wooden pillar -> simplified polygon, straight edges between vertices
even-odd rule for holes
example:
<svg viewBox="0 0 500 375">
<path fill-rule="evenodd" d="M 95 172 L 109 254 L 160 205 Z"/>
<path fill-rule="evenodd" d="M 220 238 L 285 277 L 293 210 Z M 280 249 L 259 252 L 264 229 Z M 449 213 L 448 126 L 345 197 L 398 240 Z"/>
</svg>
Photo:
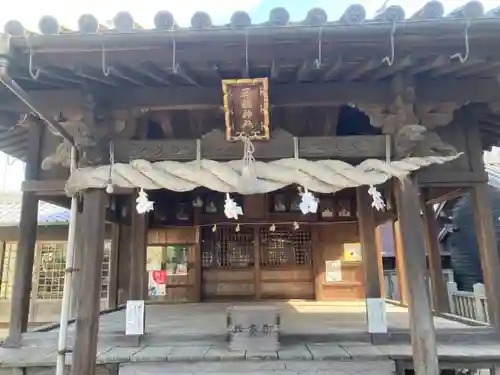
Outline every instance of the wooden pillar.
<svg viewBox="0 0 500 375">
<path fill-rule="evenodd" d="M 32 192 L 23 192 L 22 199 L 21 213 L 19 227 L 19 239 L 15 265 L 14 281 L 12 292 L 11 309 L 8 336 L 4 343 L 4 347 L 16 347 L 20 345 L 22 333 L 26 332 L 28 326 L 33 274 L 33 269 L 37 230 L 38 208 L 39 198 Z M 43 131 L 42 124 L 38 122 L 30 123 L 29 136 L 29 146 L 25 169 L 25 180 L 37 180 L 40 168 L 40 153 Z"/>
<path fill-rule="evenodd" d="M 82 259 L 82 255 L 84 251 L 83 234 L 83 217 L 82 212 L 78 211 L 76 217 L 71 220 L 75 220 L 75 228 L 76 226 L 75 234 L 74 251 L 73 266 L 75 270 L 72 274 L 72 290 L 71 297 L 70 314 L 71 318 L 76 318 L 76 314 L 78 309 L 78 300 L 79 290 L 81 283 L 81 275 Z"/>
<path fill-rule="evenodd" d="M 128 299 L 129 293 L 130 273 L 131 247 L 131 226 L 129 225 L 122 224 L 120 230 L 118 258 L 118 305 L 125 304 Z"/>
<path fill-rule="evenodd" d="M 449 313 L 450 311 L 448 293 L 442 270 L 440 247 L 438 240 L 438 235 L 437 222 L 435 216 L 435 212 L 432 205 L 424 204 L 427 200 L 426 191 L 422 192 L 421 206 L 423 214 L 424 225 L 426 237 L 427 253 L 427 257 L 432 286 L 432 297 L 434 310 L 440 313 Z"/>
<path fill-rule="evenodd" d="M 254 231 L 254 284 L 255 296 L 256 300 L 261 300 L 261 262 L 260 239 L 260 227 L 255 225 L 253 229 Z"/>
<path fill-rule="evenodd" d="M 399 222 L 403 257 L 402 261 L 406 276 L 405 282 L 408 292 L 408 305 L 414 367 L 416 375 L 439 375 L 439 370 L 436 339 L 430 302 L 428 278 L 426 263 L 426 249 L 425 236 L 419 201 L 418 189 L 410 178 L 404 178 L 399 181 L 395 181 L 395 191 Z"/>
<path fill-rule="evenodd" d="M 368 189 L 365 185 L 356 189 L 357 197 L 357 205 L 359 225 L 359 235 L 362 248 L 362 257 L 365 274 L 365 298 L 382 298 L 381 288 L 380 271 L 382 263 L 377 250 L 375 218 L 373 208 L 371 207 L 372 199 L 368 193 Z"/>
<path fill-rule="evenodd" d="M 119 257 L 120 235 L 121 229 L 124 224 L 118 223 L 112 223 L 112 227 L 111 246 L 109 262 L 109 271 L 108 278 L 109 276 L 108 291 L 108 308 L 115 309 L 118 307 L 118 265 Z"/>
<path fill-rule="evenodd" d="M 405 305 L 409 304 L 408 303 L 408 293 L 406 281 L 406 275 L 404 267 L 404 258 L 403 245 L 401 235 L 400 225 L 399 221 L 395 221 L 393 227 L 394 244 L 396 265 L 396 272 L 400 298 L 400 302 Z"/>
<path fill-rule="evenodd" d="M 362 260 L 365 276 L 365 293 L 368 327 L 370 333 L 387 333 L 387 321 L 386 316 L 385 301 L 382 297 L 382 282 L 381 277 L 382 259 L 377 249 L 375 215 L 373 208 L 371 207 L 372 199 L 368 192 L 368 187 L 363 186 L 356 188 L 359 228 L 359 234 L 362 250 Z"/>
<path fill-rule="evenodd" d="M 84 238 L 84 249 L 82 261 L 81 278 L 83 282 L 77 297 L 77 305 L 75 341 L 73 352 L 73 362 L 71 370 L 71 375 L 95 375 L 96 363 L 100 309 L 101 276 L 104 248 L 105 220 L 105 205 L 108 198 L 104 190 L 90 189 L 84 192 L 83 228 Z"/>
<path fill-rule="evenodd" d="M 491 325 L 498 331 L 500 331 L 500 263 L 499 254 L 494 226 L 489 188 L 486 182 L 472 186 L 471 195 L 473 206 L 476 234 L 480 256 L 487 299 L 488 311 Z"/>
<path fill-rule="evenodd" d="M 129 296 L 129 300 L 144 300 L 147 296 L 147 290 L 146 253 L 147 231 L 147 215 L 138 213 L 134 204 L 133 206 L 131 216 L 131 234 L 130 265 L 130 273 Z M 131 198 L 135 201 L 135 195 Z"/>
</svg>

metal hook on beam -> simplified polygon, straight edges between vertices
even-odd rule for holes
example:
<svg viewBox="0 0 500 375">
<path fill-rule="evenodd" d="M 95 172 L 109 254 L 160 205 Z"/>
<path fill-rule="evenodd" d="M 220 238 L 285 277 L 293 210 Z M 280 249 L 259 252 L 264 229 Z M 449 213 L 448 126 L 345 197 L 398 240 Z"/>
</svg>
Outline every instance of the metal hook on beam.
<svg viewBox="0 0 500 375">
<path fill-rule="evenodd" d="M 468 20 L 465 26 L 465 30 L 464 34 L 465 40 L 465 56 L 460 53 L 456 53 L 450 56 L 450 59 L 458 59 L 462 65 L 464 63 L 468 60 L 469 56 L 470 49 L 469 40 L 469 36 L 468 32 L 471 25 L 471 21 L 469 20 Z"/>
<path fill-rule="evenodd" d="M 111 73 L 111 67 L 109 66 L 107 66 L 106 59 L 106 54 L 105 45 L 103 41 L 102 44 L 102 71 L 104 75 L 104 76 L 108 77 Z"/>
<path fill-rule="evenodd" d="M 29 42 L 29 38 L 26 38 L 27 43 L 29 48 L 29 64 L 28 68 L 29 72 L 30 75 L 33 80 L 37 80 L 39 78 L 41 71 L 38 67 L 36 70 L 34 70 L 33 65 L 33 57 L 34 53 L 32 48 Z"/>
<path fill-rule="evenodd" d="M 390 35 L 391 55 L 387 56 L 382 59 L 382 62 L 386 63 L 388 66 L 392 66 L 394 64 L 395 58 L 395 34 L 397 26 L 396 22 L 394 20 L 392 27 L 391 33 Z"/>
<path fill-rule="evenodd" d="M 320 26 L 319 28 L 318 39 L 318 56 L 316 60 L 315 59 L 314 64 L 316 68 L 317 69 L 321 68 L 322 64 L 322 42 L 323 26 Z"/>
</svg>

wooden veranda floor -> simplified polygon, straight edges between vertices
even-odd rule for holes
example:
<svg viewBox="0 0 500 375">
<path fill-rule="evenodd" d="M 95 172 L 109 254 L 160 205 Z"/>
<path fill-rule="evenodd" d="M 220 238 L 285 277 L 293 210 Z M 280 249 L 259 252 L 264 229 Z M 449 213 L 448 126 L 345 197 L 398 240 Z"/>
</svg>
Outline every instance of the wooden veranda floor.
<svg viewBox="0 0 500 375">
<path fill-rule="evenodd" d="M 336 360 L 362 362 L 365 367 L 367 361 L 376 361 L 371 373 L 386 373 L 391 366 L 390 355 L 412 353 L 408 338 L 408 313 L 405 308 L 388 305 L 388 315 L 389 329 L 394 335 L 386 345 L 374 345 L 369 342 L 370 337 L 367 333 L 365 308 L 363 303 L 318 303 L 298 302 L 274 302 L 282 309 L 281 318 L 282 346 L 279 352 L 266 353 L 228 352 L 226 341 L 226 309 L 230 303 L 211 303 L 168 305 L 148 305 L 146 315 L 146 334 L 139 343 L 124 336 L 125 310 L 102 315 L 100 320 L 98 353 L 96 359 L 99 364 L 120 364 L 123 370 L 119 373 L 127 374 L 126 368 L 137 365 L 142 362 L 164 362 L 181 364 L 189 367 L 188 362 L 211 362 L 204 369 L 214 366 L 212 362 L 243 360 L 255 364 L 255 360 L 276 360 L 274 366 L 282 367 L 283 361 L 295 363 L 306 360 Z M 1 368 L 22 367 L 40 367 L 49 368 L 55 365 L 58 329 L 45 332 L 31 332 L 24 335 L 21 349 L 0 348 L 0 375 L 4 375 Z M 500 343 L 494 342 L 484 328 L 471 327 L 461 323 L 441 318 L 434 318 L 441 352 L 459 351 L 465 355 L 477 355 L 487 353 L 500 353 Z M 74 338 L 74 325 L 71 323 L 68 342 L 70 348 Z M 341 373 L 360 373 L 355 368 Z M 71 354 L 67 362 L 71 364 Z"/>
</svg>

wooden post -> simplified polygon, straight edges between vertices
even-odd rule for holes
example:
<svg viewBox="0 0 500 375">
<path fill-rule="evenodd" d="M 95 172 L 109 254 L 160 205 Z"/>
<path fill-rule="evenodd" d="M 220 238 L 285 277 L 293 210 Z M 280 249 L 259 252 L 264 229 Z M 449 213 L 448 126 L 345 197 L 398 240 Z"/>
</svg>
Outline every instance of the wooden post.
<svg viewBox="0 0 500 375">
<path fill-rule="evenodd" d="M 109 280 L 108 287 L 108 308 L 116 309 L 118 306 L 118 263 L 119 257 L 120 235 L 121 229 L 123 224 L 116 223 L 112 223 L 112 231 L 111 246 L 109 262 L 109 272 L 108 276 Z"/>
<path fill-rule="evenodd" d="M 101 274 L 104 250 L 105 218 L 105 204 L 108 198 L 103 190 L 91 189 L 84 192 L 83 230 L 84 236 L 84 248 L 81 272 L 81 278 L 84 282 L 85 287 L 80 288 L 77 298 L 77 305 L 75 341 L 73 353 L 73 362 L 71 370 L 71 375 L 95 375 L 100 309 Z"/>
<path fill-rule="evenodd" d="M 403 245 L 401 235 L 400 225 L 399 221 L 395 221 L 393 227 L 394 243 L 396 266 L 396 272 L 400 298 L 400 302 L 404 305 L 408 305 L 408 293 L 406 281 L 406 275 L 404 265 L 405 262 L 404 259 Z"/>
<path fill-rule="evenodd" d="M 72 318 L 76 318 L 76 314 L 78 309 L 78 300 L 79 290 L 81 283 L 80 281 L 81 279 L 82 255 L 84 251 L 83 234 L 83 217 L 82 212 L 78 211 L 76 217 L 71 220 L 75 220 L 76 231 L 75 235 L 74 250 L 73 267 L 76 271 L 72 273 L 72 291 L 71 295 L 70 316 Z"/>
<path fill-rule="evenodd" d="M 368 331 L 374 334 L 387 332 L 387 321 L 386 316 L 385 301 L 382 297 L 382 283 L 381 276 L 382 260 L 377 248 L 375 214 L 373 208 L 371 207 L 372 199 L 368 192 L 368 187 L 362 186 L 356 189 L 359 227 L 359 235 L 362 248 L 362 260 L 365 276 L 365 295 L 367 311 Z"/>
<path fill-rule="evenodd" d="M 449 313 L 450 311 L 449 303 L 445 281 L 443 275 L 440 250 L 438 238 L 437 222 L 435 218 L 435 213 L 432 206 L 424 203 L 428 200 L 424 190 L 422 193 L 421 206 L 423 216 L 426 239 L 427 251 L 427 257 L 432 286 L 432 294 L 434 310 L 440 313 Z"/>
<path fill-rule="evenodd" d="M 496 235 L 494 227 L 489 188 L 486 182 L 472 186 L 471 195 L 473 206 L 475 225 L 477 239 L 483 273 L 483 277 L 486 290 L 490 323 L 497 331 L 500 331 L 500 260 L 497 245 Z"/>
<path fill-rule="evenodd" d="M 260 239 L 260 227 L 255 225 L 253 229 L 254 231 L 254 270 L 255 274 L 254 281 L 255 299 L 260 301 L 261 297 L 261 262 Z"/>
<path fill-rule="evenodd" d="M 368 193 L 368 189 L 365 185 L 356 189 L 357 197 L 357 203 L 359 226 L 359 235 L 362 248 L 362 257 L 365 274 L 365 298 L 381 298 L 382 294 L 381 285 L 383 280 L 380 280 L 380 270 L 382 263 L 377 250 L 376 231 L 375 218 L 373 208 L 371 207 L 372 199 Z"/>
<path fill-rule="evenodd" d="M 19 239 L 15 267 L 14 280 L 12 292 L 11 310 L 8 336 L 4 343 L 4 347 L 17 347 L 20 345 L 22 333 L 26 332 L 28 326 L 33 274 L 33 269 L 37 230 L 38 208 L 39 198 L 32 192 L 23 192 L 22 199 L 21 213 L 19 227 Z M 42 123 L 35 122 L 30 125 L 29 134 L 29 146 L 25 169 L 25 180 L 37 180 L 40 168 L 40 153 L 43 131 Z"/>
<path fill-rule="evenodd" d="M 200 302 L 202 298 L 202 255 L 201 251 L 202 235 L 201 219 L 201 215 L 202 207 L 193 207 L 194 211 L 193 215 L 194 223 L 196 227 L 196 238 L 194 248 L 194 258 L 195 262 L 194 266 L 195 270 L 195 274 L 193 296 L 193 302 Z"/>
<path fill-rule="evenodd" d="M 430 302 L 428 277 L 425 254 L 426 247 L 424 230 L 419 201 L 418 189 L 409 178 L 404 178 L 399 181 L 395 181 L 395 191 L 399 222 L 403 257 L 402 261 L 406 275 L 405 281 L 408 292 L 408 305 L 414 368 L 417 375 L 439 375 L 439 370 L 436 339 Z"/>
<path fill-rule="evenodd" d="M 131 233 L 130 266 L 129 300 L 144 300 L 147 295 L 147 287 L 146 256 L 147 228 L 147 215 L 138 213 L 134 205 L 133 204 L 131 214 Z M 135 201 L 135 195 L 131 198 Z"/>
<path fill-rule="evenodd" d="M 131 226 L 127 225 L 121 224 L 119 242 L 120 240 L 118 255 L 118 305 L 125 304 L 128 299 L 129 292 L 130 274 L 131 246 Z"/>
</svg>

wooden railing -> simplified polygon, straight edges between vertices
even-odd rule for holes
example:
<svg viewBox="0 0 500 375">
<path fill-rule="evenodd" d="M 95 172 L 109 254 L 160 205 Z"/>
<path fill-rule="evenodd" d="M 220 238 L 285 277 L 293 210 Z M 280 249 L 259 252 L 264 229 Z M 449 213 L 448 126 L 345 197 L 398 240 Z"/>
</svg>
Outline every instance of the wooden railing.
<svg viewBox="0 0 500 375">
<path fill-rule="evenodd" d="M 451 313 L 452 314 L 473 320 L 489 323 L 489 318 L 484 284 L 479 284 L 481 283 L 474 284 L 472 292 L 468 291 L 459 291 L 455 282 L 448 282 L 447 284 L 448 296 L 450 305 Z"/>
</svg>

